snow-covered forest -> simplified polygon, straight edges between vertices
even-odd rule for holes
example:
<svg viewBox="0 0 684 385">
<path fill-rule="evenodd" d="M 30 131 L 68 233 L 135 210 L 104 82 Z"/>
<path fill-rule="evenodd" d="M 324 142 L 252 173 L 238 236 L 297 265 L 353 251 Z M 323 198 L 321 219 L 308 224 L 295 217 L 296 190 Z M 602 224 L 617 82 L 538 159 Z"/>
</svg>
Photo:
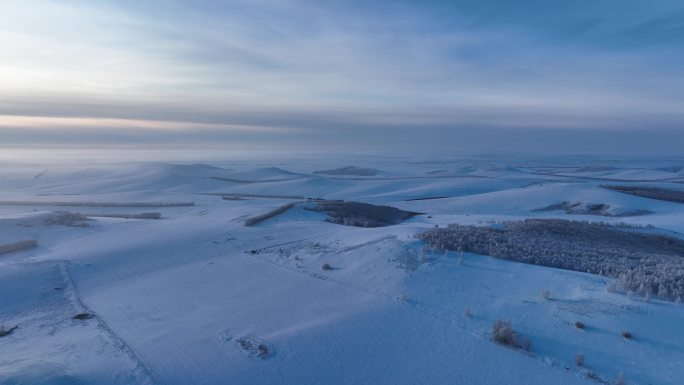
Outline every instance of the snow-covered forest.
<svg viewBox="0 0 684 385">
<path fill-rule="evenodd" d="M 528 219 L 521 221 L 507 221 L 495 226 L 479 226 L 452 224 L 445 228 L 437 228 L 420 233 L 418 237 L 434 248 L 469 252 L 527 263 L 597 274 L 618 279 L 619 288 L 645 296 L 657 296 L 664 299 L 681 301 L 684 296 L 684 240 L 669 236 L 635 231 L 628 226 L 596 222 L 576 221 L 557 219 Z"/>
</svg>

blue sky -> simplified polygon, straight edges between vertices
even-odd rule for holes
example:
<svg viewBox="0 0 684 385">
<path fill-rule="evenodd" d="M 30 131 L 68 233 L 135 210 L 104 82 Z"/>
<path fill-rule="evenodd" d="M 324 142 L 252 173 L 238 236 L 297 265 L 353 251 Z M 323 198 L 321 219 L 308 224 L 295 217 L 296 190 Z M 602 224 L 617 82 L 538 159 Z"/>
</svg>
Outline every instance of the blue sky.
<svg viewBox="0 0 684 385">
<path fill-rule="evenodd" d="M 579 151 L 610 146 L 632 152 L 640 148 L 675 151 L 684 141 L 684 2 L 671 0 L 516 1 L 470 0 L 440 1 L 132 1 L 11 0 L 0 3 L 0 136 L 4 145 L 58 144 L 121 145 L 216 144 L 255 146 L 372 146 L 474 148 L 484 151 L 512 146 L 533 151 L 540 146 Z"/>
</svg>

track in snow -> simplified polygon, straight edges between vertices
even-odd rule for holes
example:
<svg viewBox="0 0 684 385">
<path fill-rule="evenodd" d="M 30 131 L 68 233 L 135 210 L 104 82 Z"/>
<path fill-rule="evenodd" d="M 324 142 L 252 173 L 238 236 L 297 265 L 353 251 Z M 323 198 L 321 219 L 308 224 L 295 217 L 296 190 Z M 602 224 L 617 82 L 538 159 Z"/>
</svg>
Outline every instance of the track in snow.
<svg viewBox="0 0 684 385">
<path fill-rule="evenodd" d="M 158 383 L 148 367 L 144 362 L 132 349 L 128 344 L 111 329 L 105 321 L 87 307 L 79 297 L 77 289 L 69 272 L 69 261 L 63 261 L 57 264 L 59 272 L 63 285 L 62 293 L 71 305 L 75 314 L 86 313 L 95 315 L 94 319 L 98 321 L 98 328 L 106 338 L 116 349 L 124 354 L 133 363 L 133 369 L 131 373 L 131 378 L 136 383 L 144 385 L 152 385 Z"/>
</svg>

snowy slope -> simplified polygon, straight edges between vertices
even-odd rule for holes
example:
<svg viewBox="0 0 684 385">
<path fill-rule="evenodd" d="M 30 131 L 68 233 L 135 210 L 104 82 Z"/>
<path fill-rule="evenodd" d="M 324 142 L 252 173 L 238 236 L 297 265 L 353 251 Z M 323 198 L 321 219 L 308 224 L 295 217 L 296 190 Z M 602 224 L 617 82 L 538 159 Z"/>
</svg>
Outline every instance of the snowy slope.
<svg viewBox="0 0 684 385">
<path fill-rule="evenodd" d="M 35 178 L 41 167 L 21 165 L 3 175 L 0 199 L 31 201 L 194 201 L 195 206 L 154 208 L 163 215 L 159 221 L 94 217 L 86 228 L 45 224 L 44 218 L 61 207 L 0 205 L 0 245 L 21 239 L 38 239 L 38 248 L 0 256 L 0 289 L 0 325 L 19 327 L 10 335 L 0 338 L 0 383 L 197 384 L 417 384 L 569 384 L 614 383 L 622 371 L 628 384 L 679 384 L 684 374 L 684 336 L 680 332 L 684 311 L 680 304 L 639 300 L 605 290 L 607 278 L 466 254 L 461 264 L 459 255 L 427 250 L 413 235 L 432 226 L 541 216 L 570 217 L 562 212 L 535 212 L 535 208 L 564 201 L 604 203 L 627 209 L 648 209 L 655 214 L 626 218 L 581 218 L 650 224 L 679 236 L 684 230 L 684 205 L 641 198 L 600 188 L 601 181 L 572 181 L 532 174 L 492 161 L 436 164 L 380 161 L 362 166 L 392 171 L 393 179 L 344 179 L 314 174 L 316 162 L 260 164 L 153 164 L 106 166 L 81 172 L 76 165 Z M 252 227 L 244 227 L 244 219 L 269 211 L 293 200 L 273 198 L 222 199 L 204 192 L 288 195 L 342 199 L 385 204 L 426 213 L 393 227 L 357 228 L 327 223 L 323 214 L 295 208 Z M 530 353 L 499 346 L 489 339 L 494 320 L 510 320 L 514 328 L 533 341 Z M 66 208 L 78 212 L 132 213 L 140 208 Z M 581 351 L 587 359 L 584 368 L 575 366 L 575 355 Z M 79 312 L 93 313 L 94 319 L 71 319 Z M 635 335 L 630 341 L 619 336 L 624 329 Z M 573 326 L 575 320 L 587 325 L 582 331 Z M 269 353 L 259 358 L 259 344 Z M 542 299 L 542 291 L 550 291 L 550 299 Z M 71 195 L 43 195 L 68 191 Z M 447 172 L 428 174 L 441 167 Z"/>
</svg>

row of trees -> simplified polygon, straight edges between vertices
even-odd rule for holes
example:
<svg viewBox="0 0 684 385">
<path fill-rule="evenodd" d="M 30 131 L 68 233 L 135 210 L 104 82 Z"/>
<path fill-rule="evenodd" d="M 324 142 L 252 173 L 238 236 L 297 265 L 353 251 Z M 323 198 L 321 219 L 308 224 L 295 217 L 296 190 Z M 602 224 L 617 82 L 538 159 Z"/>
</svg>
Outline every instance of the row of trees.
<svg viewBox="0 0 684 385">
<path fill-rule="evenodd" d="M 38 246 L 37 240 L 25 240 L 21 241 L 2 245 L 0 245 L 0 255 L 9 253 L 33 248 Z"/>
<path fill-rule="evenodd" d="M 602 185 L 601 187 L 615 191 L 648 198 L 673 202 L 684 203 L 684 191 L 678 190 L 655 187 L 639 186 L 611 185 Z"/>
<path fill-rule="evenodd" d="M 194 202 L 104 202 L 68 201 L 55 201 L 51 202 L 33 201 L 0 201 L 0 205 L 31 206 L 56 206 L 79 207 L 171 207 L 194 206 Z"/>
</svg>

